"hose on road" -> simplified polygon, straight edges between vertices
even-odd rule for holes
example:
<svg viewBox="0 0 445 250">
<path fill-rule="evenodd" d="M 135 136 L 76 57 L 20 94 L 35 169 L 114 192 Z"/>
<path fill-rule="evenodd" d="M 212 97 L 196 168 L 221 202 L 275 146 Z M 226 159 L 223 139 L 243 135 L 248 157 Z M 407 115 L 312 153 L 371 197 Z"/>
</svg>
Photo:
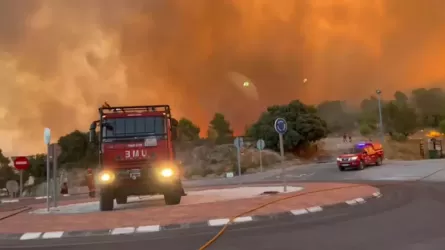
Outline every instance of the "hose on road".
<svg viewBox="0 0 445 250">
<path fill-rule="evenodd" d="M 293 198 L 311 194 L 324 192 L 338 190 L 348 188 L 357 187 L 370 186 L 363 184 L 352 184 L 350 185 L 334 188 L 325 189 L 312 191 L 303 193 L 299 193 L 292 195 L 284 197 L 268 202 L 241 213 L 231 218 L 230 218 L 229 222 L 224 225 L 216 235 L 199 248 L 199 250 L 206 250 L 218 240 L 226 231 L 229 226 L 236 218 L 244 216 L 267 206 L 286 200 Z M 444 167 L 418 179 L 413 180 L 409 181 L 403 181 L 396 183 L 388 183 L 377 186 L 382 187 L 398 185 L 413 183 L 422 181 L 444 170 L 445 170 L 445 167 Z"/>
</svg>

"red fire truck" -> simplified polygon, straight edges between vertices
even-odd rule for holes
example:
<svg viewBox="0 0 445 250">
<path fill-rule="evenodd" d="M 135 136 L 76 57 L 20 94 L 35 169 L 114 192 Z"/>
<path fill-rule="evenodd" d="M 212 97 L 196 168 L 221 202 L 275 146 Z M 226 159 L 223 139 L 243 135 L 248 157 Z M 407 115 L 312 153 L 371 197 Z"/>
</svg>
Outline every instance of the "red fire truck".
<svg viewBox="0 0 445 250">
<path fill-rule="evenodd" d="M 179 204 L 183 195 L 185 195 L 181 180 L 179 163 L 175 161 L 173 142 L 177 135 L 176 129 L 177 121 L 171 117 L 170 107 L 166 105 L 113 107 L 107 104 L 99 108 L 99 120 L 93 122 L 90 127 L 90 143 L 97 142 L 99 147 L 100 173 L 96 176 L 100 192 L 100 211 L 114 210 L 114 199 L 118 205 L 127 203 L 127 197 L 133 195 L 148 195 L 163 194 L 166 205 Z M 98 126 L 99 133 L 95 132 Z"/>
</svg>

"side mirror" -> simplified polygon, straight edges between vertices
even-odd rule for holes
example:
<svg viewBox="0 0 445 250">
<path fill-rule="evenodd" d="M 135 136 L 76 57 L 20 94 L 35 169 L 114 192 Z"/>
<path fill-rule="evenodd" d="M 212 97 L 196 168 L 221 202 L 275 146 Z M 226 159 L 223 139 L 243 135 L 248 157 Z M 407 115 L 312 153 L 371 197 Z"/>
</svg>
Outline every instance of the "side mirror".
<svg viewBox="0 0 445 250">
<path fill-rule="evenodd" d="M 89 134 L 89 142 L 92 143 L 94 142 L 96 133 L 95 132 L 97 125 L 96 126 L 96 121 L 94 122 L 90 125 Z"/>
<path fill-rule="evenodd" d="M 171 126 L 173 127 L 177 127 L 178 125 L 178 121 L 176 119 L 172 118 L 171 119 Z"/>
<path fill-rule="evenodd" d="M 89 133 L 89 142 L 92 143 L 95 141 L 95 133 L 96 135 L 95 130 L 90 130 Z"/>
<path fill-rule="evenodd" d="M 171 132 L 172 140 L 176 140 L 178 136 L 177 131 L 178 130 L 174 127 L 172 127 Z"/>
</svg>

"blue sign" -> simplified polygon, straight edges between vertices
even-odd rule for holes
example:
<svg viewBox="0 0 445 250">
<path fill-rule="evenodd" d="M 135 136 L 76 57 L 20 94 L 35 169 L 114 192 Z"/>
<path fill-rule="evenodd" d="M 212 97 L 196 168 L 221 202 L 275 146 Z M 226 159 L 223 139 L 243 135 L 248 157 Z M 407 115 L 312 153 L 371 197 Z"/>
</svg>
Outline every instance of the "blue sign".
<svg viewBox="0 0 445 250">
<path fill-rule="evenodd" d="M 236 137 L 234 141 L 234 146 L 238 149 L 242 148 L 244 146 L 244 142 L 242 137 Z"/>
<path fill-rule="evenodd" d="M 285 119 L 281 118 L 278 118 L 275 120 L 274 127 L 276 131 L 276 132 L 282 135 L 286 133 L 287 131 L 287 123 Z"/>
</svg>

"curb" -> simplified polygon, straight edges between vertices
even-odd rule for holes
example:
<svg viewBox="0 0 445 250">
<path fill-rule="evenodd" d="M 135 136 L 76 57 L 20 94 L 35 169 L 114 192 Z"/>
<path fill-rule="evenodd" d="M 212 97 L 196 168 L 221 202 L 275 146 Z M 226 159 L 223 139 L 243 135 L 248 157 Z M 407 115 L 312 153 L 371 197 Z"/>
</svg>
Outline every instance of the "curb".
<svg viewBox="0 0 445 250">
<path fill-rule="evenodd" d="M 204 227 L 220 227 L 225 225 L 230 222 L 230 218 L 217 218 L 200 222 L 179 224 L 159 225 L 151 225 L 135 227 L 124 227 L 105 230 L 77 231 L 37 232 L 32 232 L 12 234 L 0 234 L 0 240 L 28 240 L 51 239 L 56 239 L 74 237 L 99 236 L 116 235 L 125 235 L 145 233 L 151 233 L 179 229 L 186 229 Z M 362 197 L 334 204 L 323 206 L 317 206 L 277 213 L 264 215 L 237 217 L 231 224 L 235 224 L 268 220 L 277 218 L 302 216 L 323 211 L 327 209 L 349 206 L 355 206 L 363 204 L 370 200 L 382 197 L 380 192 L 372 193 L 372 196 Z"/>
<path fill-rule="evenodd" d="M 48 197 L 46 196 L 41 196 L 37 197 L 27 197 L 19 199 L 6 199 L 0 200 L 0 203 L 3 204 L 15 203 L 20 202 L 24 200 L 40 200 L 45 199 Z M 59 197 L 66 197 L 78 195 L 76 194 L 72 195 L 68 194 L 64 195 L 57 196 Z M 51 196 L 48 198 L 52 198 Z M 82 193 L 83 194 L 78 194 L 80 195 L 84 194 Z"/>
</svg>

